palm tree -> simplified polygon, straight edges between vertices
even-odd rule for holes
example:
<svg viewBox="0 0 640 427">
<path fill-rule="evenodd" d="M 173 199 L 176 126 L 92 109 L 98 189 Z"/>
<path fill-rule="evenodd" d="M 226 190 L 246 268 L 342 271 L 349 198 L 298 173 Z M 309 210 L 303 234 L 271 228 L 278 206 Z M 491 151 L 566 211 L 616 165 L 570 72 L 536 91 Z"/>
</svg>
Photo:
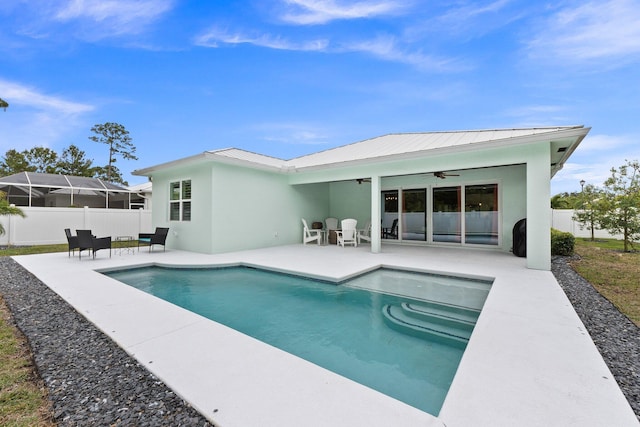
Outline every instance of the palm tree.
<svg viewBox="0 0 640 427">
<path fill-rule="evenodd" d="M 8 216 L 15 215 L 19 216 L 23 218 L 27 216 L 25 214 L 21 209 L 16 207 L 8 202 L 6 197 L 6 193 L 0 191 L 0 216 Z M 5 229 L 2 223 L 0 223 L 0 235 L 5 235 Z"/>
<path fill-rule="evenodd" d="M 10 105 L 8 103 L 1 98 L 0 99 L 0 108 L 3 108 L 6 112 L 6 108 Z"/>
</svg>

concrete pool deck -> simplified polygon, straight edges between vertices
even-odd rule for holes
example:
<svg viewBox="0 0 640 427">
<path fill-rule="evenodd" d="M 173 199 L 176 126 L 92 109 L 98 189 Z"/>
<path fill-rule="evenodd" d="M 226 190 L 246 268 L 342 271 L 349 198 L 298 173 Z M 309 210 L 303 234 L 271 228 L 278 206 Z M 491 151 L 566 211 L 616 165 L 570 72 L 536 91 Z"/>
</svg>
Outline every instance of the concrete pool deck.
<svg viewBox="0 0 640 427">
<path fill-rule="evenodd" d="M 294 245 L 249 251 L 212 255 L 169 250 L 109 256 L 100 250 L 95 259 L 71 257 L 63 253 L 13 257 L 19 262 L 215 424 L 225 427 L 242 426 L 390 426 L 638 426 L 636 417 L 581 322 L 551 272 L 526 269 L 524 259 L 495 251 L 408 247 L 385 245 L 381 254 L 370 254 L 369 247 L 343 248 L 334 246 Z M 439 273 L 496 278 L 438 418 L 394 399 L 209 320 L 123 284 L 94 271 L 144 265 L 208 266 L 240 263 L 338 280 L 381 266 L 408 268 Z"/>
</svg>

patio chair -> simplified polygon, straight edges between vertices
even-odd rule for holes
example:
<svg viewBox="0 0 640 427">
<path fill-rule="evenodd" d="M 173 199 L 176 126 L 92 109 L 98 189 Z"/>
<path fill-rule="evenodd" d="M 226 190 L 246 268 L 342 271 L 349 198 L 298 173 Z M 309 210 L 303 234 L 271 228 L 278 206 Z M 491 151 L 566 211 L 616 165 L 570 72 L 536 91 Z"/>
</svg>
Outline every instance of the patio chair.
<svg viewBox="0 0 640 427">
<path fill-rule="evenodd" d="M 338 219 L 336 218 L 330 217 L 326 219 L 325 218 L 325 223 L 327 235 L 328 237 L 328 243 L 333 244 L 337 243 L 336 232 L 338 228 Z"/>
<path fill-rule="evenodd" d="M 306 220 L 302 217 L 303 229 L 303 243 L 305 246 L 308 242 L 317 241 L 317 244 L 320 245 L 322 238 L 322 230 L 318 229 L 310 229 L 307 224 Z"/>
<path fill-rule="evenodd" d="M 398 224 L 398 220 L 397 218 L 393 220 L 391 228 L 385 228 L 384 230 L 383 237 L 386 238 L 397 239 L 398 237 L 397 230 Z"/>
<path fill-rule="evenodd" d="M 337 238 L 337 244 L 345 247 L 345 245 L 352 244 L 357 248 L 356 228 L 357 220 L 353 219 L 345 219 L 341 221 L 341 230 L 336 230 Z"/>
<path fill-rule="evenodd" d="M 79 247 L 78 242 L 78 237 L 72 235 L 70 229 L 66 227 L 65 232 L 68 243 L 68 253 L 70 258 L 72 252 L 75 256 L 75 250 L 80 248 Z"/>
<path fill-rule="evenodd" d="M 153 233 L 139 233 L 138 240 L 138 252 L 141 244 L 149 246 L 149 252 L 151 252 L 154 245 L 163 245 L 163 251 L 167 250 L 166 249 L 165 243 L 168 235 L 169 228 L 156 227 L 155 232 Z"/>
<path fill-rule="evenodd" d="M 357 230 L 357 238 L 358 244 L 361 244 L 363 239 L 364 240 L 370 242 L 371 242 L 371 224 L 370 219 L 368 222 L 367 220 L 365 227 L 362 229 Z"/>
<path fill-rule="evenodd" d="M 107 237 L 97 238 L 93 236 L 91 230 L 76 230 L 77 234 L 79 254 L 79 258 L 81 259 L 81 255 L 83 250 L 90 250 L 92 254 L 94 259 L 97 251 L 103 249 L 109 249 L 109 255 L 111 258 L 111 237 Z"/>
</svg>

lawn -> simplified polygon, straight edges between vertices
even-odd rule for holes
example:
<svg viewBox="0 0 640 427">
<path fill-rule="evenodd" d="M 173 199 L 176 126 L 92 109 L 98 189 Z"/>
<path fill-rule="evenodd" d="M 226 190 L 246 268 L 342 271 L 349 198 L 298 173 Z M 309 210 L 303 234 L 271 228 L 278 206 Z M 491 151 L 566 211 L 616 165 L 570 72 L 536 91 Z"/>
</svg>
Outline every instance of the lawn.
<svg viewBox="0 0 640 427">
<path fill-rule="evenodd" d="M 572 262 L 572 267 L 589 282 L 606 298 L 610 301 L 623 313 L 633 321 L 636 325 L 640 326 L 640 252 L 623 252 L 623 241 L 615 240 L 597 239 L 594 243 L 588 239 L 576 238 L 575 252 L 580 256 L 579 260 Z"/>
<path fill-rule="evenodd" d="M 32 361 L 27 341 L 12 323 L 9 311 L 0 296 L 0 425 L 18 427 L 47 427 L 56 425 L 51 420 L 51 411 L 46 388 L 39 378 Z"/>
</svg>

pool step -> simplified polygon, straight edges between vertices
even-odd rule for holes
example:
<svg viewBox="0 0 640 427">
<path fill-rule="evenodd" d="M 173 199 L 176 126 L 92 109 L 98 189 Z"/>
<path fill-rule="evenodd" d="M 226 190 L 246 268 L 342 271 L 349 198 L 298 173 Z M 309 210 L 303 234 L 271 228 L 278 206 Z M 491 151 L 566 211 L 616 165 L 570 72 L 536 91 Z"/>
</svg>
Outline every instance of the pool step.
<svg viewBox="0 0 640 427">
<path fill-rule="evenodd" d="M 419 319 L 425 319 L 435 318 L 450 319 L 457 323 L 466 323 L 474 326 L 480 314 L 480 310 L 459 306 L 429 301 L 423 301 L 419 303 L 402 303 L 401 306 L 404 312 L 409 316 Z"/>
<path fill-rule="evenodd" d="M 441 306 L 437 304 L 424 304 L 404 303 L 399 306 L 395 305 L 385 305 L 382 310 L 387 325 L 400 332 L 420 337 L 425 337 L 463 348 L 468 342 L 479 313 L 474 310 L 465 309 L 461 307 L 457 307 Z"/>
</svg>

